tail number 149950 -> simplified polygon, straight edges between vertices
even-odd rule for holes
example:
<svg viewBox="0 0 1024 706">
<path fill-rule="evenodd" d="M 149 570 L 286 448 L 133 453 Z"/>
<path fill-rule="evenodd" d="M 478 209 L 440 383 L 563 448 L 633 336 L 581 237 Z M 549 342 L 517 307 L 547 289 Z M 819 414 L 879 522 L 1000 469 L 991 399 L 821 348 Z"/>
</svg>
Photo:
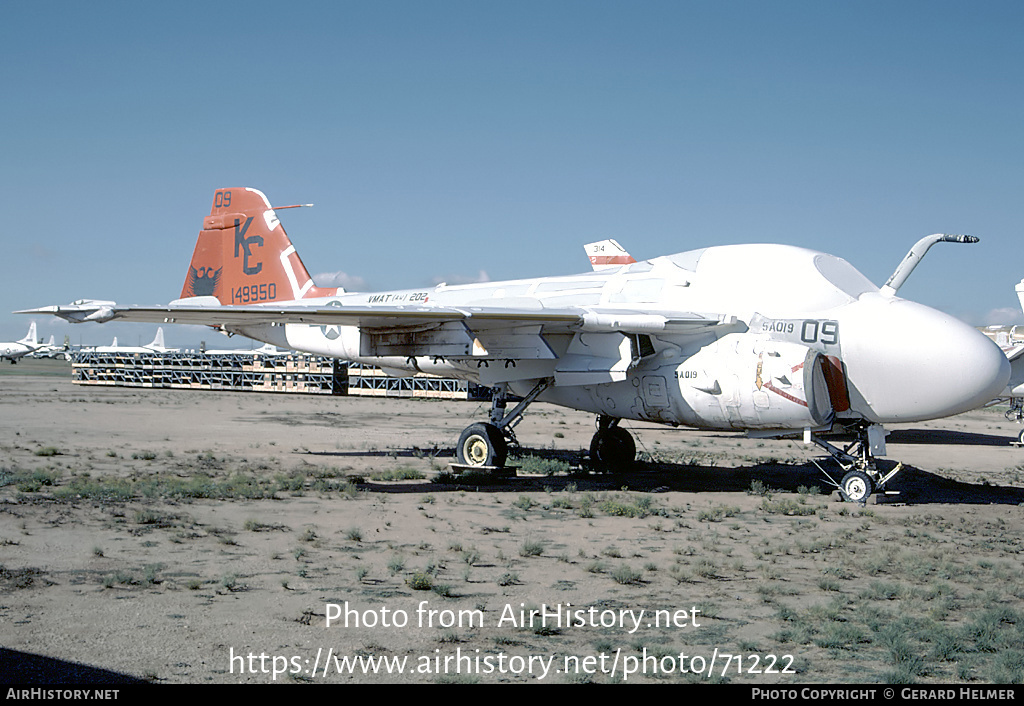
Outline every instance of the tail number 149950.
<svg viewBox="0 0 1024 706">
<path fill-rule="evenodd" d="M 265 301 L 272 301 L 276 299 L 276 283 L 265 283 L 257 285 L 256 284 L 237 287 L 232 289 L 231 293 L 232 299 L 232 303 L 255 303 Z"/>
</svg>

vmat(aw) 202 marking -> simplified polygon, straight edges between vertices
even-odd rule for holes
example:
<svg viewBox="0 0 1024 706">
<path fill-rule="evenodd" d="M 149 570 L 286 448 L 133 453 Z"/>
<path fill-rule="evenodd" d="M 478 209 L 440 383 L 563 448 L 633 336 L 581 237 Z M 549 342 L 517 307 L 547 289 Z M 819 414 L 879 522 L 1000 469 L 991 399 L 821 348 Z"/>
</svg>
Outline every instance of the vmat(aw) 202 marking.
<svg viewBox="0 0 1024 706">
<path fill-rule="evenodd" d="M 619 422 L 624 419 L 773 436 L 800 434 L 830 452 L 846 473 L 835 483 L 848 500 L 863 501 L 898 470 L 881 471 L 878 456 L 885 456 L 885 424 L 941 418 L 979 407 L 1005 388 L 1010 373 L 1006 355 L 982 333 L 944 313 L 896 296 L 897 290 L 930 246 L 939 241 L 975 242 L 970 236 L 933 235 L 919 241 L 881 289 L 842 259 L 822 252 L 776 244 L 708 247 L 638 262 L 613 240 L 588 245 L 592 270 L 580 274 L 364 294 L 315 285 L 266 197 L 254 188 L 217 189 L 210 215 L 204 219 L 180 298 L 164 306 L 141 307 L 91 300 L 33 310 L 75 321 L 128 321 L 203 324 L 282 347 L 375 365 L 396 376 L 425 372 L 466 379 L 495 390 L 489 419 L 465 428 L 457 443 L 458 462 L 474 466 L 503 466 L 515 427 L 532 401 L 541 400 L 597 414 L 597 429 L 589 449 L 594 466 L 621 469 L 635 460 L 635 442 Z M 843 449 L 830 444 L 822 435 L 838 428 L 853 433 L 855 441 Z"/>
</svg>

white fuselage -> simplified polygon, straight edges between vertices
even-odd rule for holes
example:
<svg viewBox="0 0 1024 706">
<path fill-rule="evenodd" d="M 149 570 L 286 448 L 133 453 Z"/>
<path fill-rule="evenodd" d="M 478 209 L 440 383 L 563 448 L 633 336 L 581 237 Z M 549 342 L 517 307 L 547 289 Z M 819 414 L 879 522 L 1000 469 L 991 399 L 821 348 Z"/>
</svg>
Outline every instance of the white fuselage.
<svg viewBox="0 0 1024 706">
<path fill-rule="evenodd" d="M 473 326 L 473 351 L 443 355 L 387 355 L 401 348 L 401 339 L 378 337 L 355 326 L 279 325 L 239 326 L 231 330 L 279 346 L 380 366 L 396 373 L 426 372 L 467 379 L 488 386 L 506 383 L 515 394 L 523 395 L 541 378 L 555 380 L 540 399 L 600 414 L 716 429 L 820 429 L 836 419 L 863 419 L 873 423 L 907 422 L 944 417 L 972 409 L 995 397 L 1007 384 L 1009 365 L 998 347 L 979 332 L 951 316 L 897 297 L 887 296 L 844 260 L 811 250 L 768 244 L 706 248 L 603 271 L 566 276 L 340 296 L 294 302 L 312 306 L 364 307 L 375 304 L 457 308 L 498 307 L 540 311 L 568 306 L 622 311 L 623 331 L 644 337 L 632 345 L 623 333 L 593 332 L 581 329 L 539 333 L 526 324 L 519 332 L 488 339 L 486 329 Z M 659 326 L 652 315 L 680 312 L 717 316 L 722 323 L 709 327 Z M 457 330 L 431 332 L 438 350 L 454 350 Z M 839 376 L 826 380 L 829 360 L 838 365 Z"/>
<path fill-rule="evenodd" d="M 21 358 L 32 352 L 35 348 L 20 342 L 5 342 L 0 344 L 0 359 L 16 360 Z"/>
</svg>

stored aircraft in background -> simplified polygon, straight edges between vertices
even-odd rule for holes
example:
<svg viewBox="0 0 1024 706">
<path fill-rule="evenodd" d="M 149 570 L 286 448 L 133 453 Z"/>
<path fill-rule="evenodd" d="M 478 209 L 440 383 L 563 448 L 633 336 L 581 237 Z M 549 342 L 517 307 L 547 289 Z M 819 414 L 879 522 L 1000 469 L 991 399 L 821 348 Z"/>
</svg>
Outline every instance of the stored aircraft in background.
<svg viewBox="0 0 1024 706">
<path fill-rule="evenodd" d="M 619 268 L 624 265 L 632 264 L 637 261 L 616 241 L 612 239 L 586 244 L 584 248 L 594 271 L 602 271 Z"/>
<path fill-rule="evenodd" d="M 7 359 L 13 364 L 17 363 L 19 359 L 41 348 L 45 345 L 37 340 L 37 330 L 36 321 L 30 323 L 27 335 L 18 341 L 6 342 L 0 342 L 0 359 Z"/>
<path fill-rule="evenodd" d="M 997 343 L 1007 356 L 1011 366 L 1011 374 L 1008 384 L 996 402 L 1008 401 L 1010 407 L 1005 414 L 1007 420 L 1013 420 L 1024 424 L 1024 325 L 993 325 L 982 329 L 983 333 Z M 1014 288 L 1024 311 L 1024 279 Z M 1018 443 L 1024 446 L 1024 427 L 1018 434 Z"/>
<path fill-rule="evenodd" d="M 91 349 L 92 352 L 101 353 L 151 354 L 154 353 L 170 353 L 179 352 L 180 348 L 169 348 L 165 346 L 163 327 L 157 329 L 154 340 L 150 343 L 143 346 L 119 346 L 117 337 L 114 338 L 110 346 L 99 346 Z"/>
<path fill-rule="evenodd" d="M 203 324 L 282 347 L 374 365 L 396 374 L 433 373 L 465 379 L 494 389 L 489 421 L 472 424 L 461 433 L 456 450 L 458 462 L 471 466 L 503 466 L 516 424 L 532 401 L 541 400 L 597 414 L 597 429 L 589 450 L 596 467 L 618 468 L 635 460 L 635 441 L 619 422 L 626 419 L 771 436 L 800 434 L 833 455 L 845 473 L 836 484 L 845 499 L 863 502 L 876 487 L 884 487 L 900 467 L 882 472 L 876 458 L 885 455 L 885 424 L 941 418 L 976 408 L 1004 389 L 1010 374 L 1006 355 L 982 333 L 946 314 L 895 295 L 929 246 L 940 241 L 975 242 L 970 236 L 934 235 L 920 240 L 881 289 L 840 257 L 774 243 L 710 247 L 573 275 L 367 293 L 316 286 L 264 194 L 252 188 L 218 189 L 197 241 L 180 299 L 159 307 L 120 307 L 115 302 L 86 300 L 24 312 L 53 314 L 74 322 L 124 321 Z M 855 441 L 841 449 L 822 437 L 838 427 L 853 433 Z"/>
<path fill-rule="evenodd" d="M 201 352 L 207 355 L 257 355 L 265 357 L 289 355 L 292 351 L 278 349 L 277 347 L 270 344 L 266 344 L 258 348 L 244 349 L 205 349 Z"/>
<path fill-rule="evenodd" d="M 55 342 L 55 336 L 51 335 L 48 342 L 40 345 L 37 349 L 28 354 L 28 357 L 35 358 L 58 358 L 66 360 L 70 360 L 70 346 L 66 337 L 63 346 L 57 346 Z"/>
</svg>

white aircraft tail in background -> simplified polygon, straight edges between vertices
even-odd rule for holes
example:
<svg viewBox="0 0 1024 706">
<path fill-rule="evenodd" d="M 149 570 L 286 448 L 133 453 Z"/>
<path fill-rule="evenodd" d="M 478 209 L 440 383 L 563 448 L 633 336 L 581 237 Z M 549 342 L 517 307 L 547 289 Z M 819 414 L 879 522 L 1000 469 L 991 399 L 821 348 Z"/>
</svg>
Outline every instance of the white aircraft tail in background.
<svg viewBox="0 0 1024 706">
<path fill-rule="evenodd" d="M 996 326 L 981 329 L 997 342 L 1006 354 L 1011 366 L 1011 375 L 1007 386 L 997 401 L 1009 401 L 1010 407 L 1005 416 L 1009 420 L 1015 420 L 1019 423 L 1024 423 L 1024 325 L 1010 326 Z M 1014 288 L 1024 311 L 1024 279 Z M 1018 443 L 1024 446 L 1024 427 L 1018 434 Z"/>
<path fill-rule="evenodd" d="M 635 461 L 635 441 L 619 421 L 636 420 L 766 436 L 800 436 L 830 453 L 843 470 L 837 486 L 845 499 L 861 503 L 877 488 L 885 487 L 901 466 L 881 469 L 877 457 L 885 455 L 885 424 L 936 419 L 975 409 L 1005 389 L 1011 371 L 1006 355 L 982 333 L 947 314 L 897 296 L 897 290 L 932 243 L 975 241 L 967 236 L 934 235 L 919 241 L 882 290 L 842 259 L 822 252 L 778 244 L 712 246 L 637 262 L 613 240 L 587 251 L 596 270 L 572 275 L 365 293 L 316 286 L 265 196 L 253 188 L 218 189 L 197 241 L 179 299 L 165 305 L 120 307 L 114 302 L 86 300 L 21 313 L 52 314 L 74 322 L 113 320 L 206 325 L 285 348 L 341 358 L 407 374 L 423 372 L 465 379 L 494 390 L 489 419 L 466 427 L 455 446 L 459 464 L 480 467 L 503 467 L 517 422 L 536 399 L 596 414 L 598 427 L 589 447 L 592 467 L 624 471 Z M 823 434 L 845 429 L 855 440 L 841 449 L 824 440 Z"/>
<path fill-rule="evenodd" d="M 93 349 L 93 352 L 102 353 L 115 353 L 138 354 L 161 353 L 171 353 L 180 351 L 180 348 L 167 348 L 164 344 L 164 335 L 162 327 L 157 329 L 154 340 L 150 343 L 143 346 L 120 346 L 118 343 L 118 338 L 114 337 L 110 346 L 99 346 Z"/>
<path fill-rule="evenodd" d="M 23 357 L 41 348 L 42 346 L 37 339 L 37 326 L 35 321 L 31 321 L 26 336 L 17 341 L 9 342 L 0 342 L 0 359 L 7 359 L 13 364 Z"/>
<path fill-rule="evenodd" d="M 613 239 L 609 239 L 585 245 L 584 248 L 594 271 L 601 271 L 619 267 L 623 265 L 635 263 L 636 261 L 626 250 Z"/>
</svg>

